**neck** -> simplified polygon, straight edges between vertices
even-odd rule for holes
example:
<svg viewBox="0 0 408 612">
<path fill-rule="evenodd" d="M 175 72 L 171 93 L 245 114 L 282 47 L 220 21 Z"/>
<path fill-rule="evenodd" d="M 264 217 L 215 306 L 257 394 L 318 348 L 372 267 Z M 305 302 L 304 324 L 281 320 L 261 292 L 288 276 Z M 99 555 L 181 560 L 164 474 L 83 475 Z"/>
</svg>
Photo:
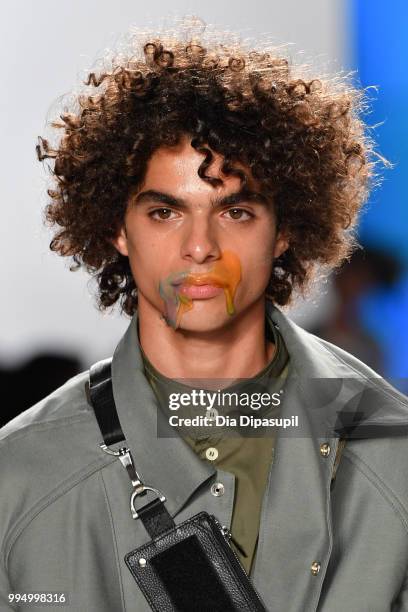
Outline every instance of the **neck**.
<svg viewBox="0 0 408 612">
<path fill-rule="evenodd" d="M 193 332 L 169 327 L 156 310 L 142 298 L 139 302 L 138 310 L 139 332 L 141 346 L 148 359 L 157 370 L 166 377 L 192 379 L 196 378 L 221 379 L 251 378 L 264 368 L 273 357 L 275 346 L 265 339 L 265 299 L 263 298 L 243 312 L 236 316 L 233 322 L 224 328 L 208 332 Z"/>
</svg>

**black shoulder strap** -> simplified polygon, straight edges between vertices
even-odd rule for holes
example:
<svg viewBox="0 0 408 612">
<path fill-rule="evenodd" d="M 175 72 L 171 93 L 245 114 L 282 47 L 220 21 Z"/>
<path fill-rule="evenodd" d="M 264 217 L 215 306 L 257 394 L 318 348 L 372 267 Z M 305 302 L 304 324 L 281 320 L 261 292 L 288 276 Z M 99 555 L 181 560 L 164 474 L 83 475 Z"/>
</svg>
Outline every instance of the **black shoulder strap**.
<svg viewBox="0 0 408 612">
<path fill-rule="evenodd" d="M 95 415 L 105 443 L 108 447 L 125 439 L 119 420 L 113 394 L 111 370 L 111 358 L 97 362 L 90 368 L 89 381 L 90 396 Z"/>
<path fill-rule="evenodd" d="M 107 447 L 118 442 L 124 441 L 125 437 L 119 421 L 113 394 L 111 367 L 111 359 L 106 359 L 91 366 L 89 373 L 89 383 L 90 397 L 97 421 L 103 437 L 104 442 Z M 174 528 L 175 524 L 164 504 L 165 496 L 162 500 L 158 498 L 153 500 L 138 510 L 138 514 L 144 526 L 153 539 L 165 531 Z M 126 452 L 130 455 L 130 451 L 127 448 Z M 159 492 L 148 487 L 148 489 Z"/>
</svg>

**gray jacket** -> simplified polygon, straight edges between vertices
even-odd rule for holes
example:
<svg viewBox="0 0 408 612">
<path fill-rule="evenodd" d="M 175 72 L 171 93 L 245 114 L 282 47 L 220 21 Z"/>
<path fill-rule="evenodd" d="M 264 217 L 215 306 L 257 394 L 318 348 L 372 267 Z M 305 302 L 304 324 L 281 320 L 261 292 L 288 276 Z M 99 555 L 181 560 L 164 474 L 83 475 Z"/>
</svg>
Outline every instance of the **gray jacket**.
<svg viewBox="0 0 408 612">
<path fill-rule="evenodd" d="M 408 400 L 355 358 L 299 328 L 277 309 L 268 305 L 273 322 L 278 325 L 291 356 L 291 369 L 282 404 L 283 416 L 299 415 L 300 430 L 278 434 L 275 455 L 263 501 L 257 555 L 251 577 L 270 612 L 365 612 L 408 611 Z M 130 482 L 121 462 L 100 450 L 101 435 L 87 397 L 85 371 L 0 430 L 1 499 L 0 504 L 1 557 L 0 562 L 0 610 L 64 610 L 57 605 L 14 607 L 8 603 L 8 593 L 50 592 L 66 594 L 70 603 L 66 609 L 82 612 L 146 612 L 150 609 L 124 562 L 125 554 L 151 539 L 139 520 L 132 520 L 129 509 Z M 121 423 L 137 468 L 145 482 L 162 490 L 167 496 L 167 508 L 178 524 L 202 509 L 217 516 L 221 523 L 230 526 L 234 494 L 234 476 L 202 461 L 180 437 L 157 438 L 155 397 L 143 374 L 134 318 L 115 352 L 112 364 L 114 394 Z M 347 439 L 342 455 L 338 451 L 339 439 L 333 427 Z M 215 496 L 211 485 L 218 482 L 224 484 L 224 494 Z"/>
</svg>

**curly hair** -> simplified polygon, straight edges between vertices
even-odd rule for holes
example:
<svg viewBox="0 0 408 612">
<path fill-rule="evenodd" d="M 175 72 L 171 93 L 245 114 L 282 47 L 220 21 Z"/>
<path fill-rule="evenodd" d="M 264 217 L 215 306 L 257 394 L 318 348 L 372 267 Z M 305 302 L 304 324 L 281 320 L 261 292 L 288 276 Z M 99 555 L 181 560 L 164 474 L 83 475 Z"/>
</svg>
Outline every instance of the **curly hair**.
<svg viewBox="0 0 408 612">
<path fill-rule="evenodd" d="M 206 45 L 197 37 L 187 41 L 174 36 L 138 40 L 138 48 L 127 56 L 117 55 L 110 67 L 90 72 L 83 87 L 75 96 L 75 108 L 67 108 L 52 125 L 61 136 L 57 145 L 51 146 L 47 139 L 40 137 L 37 152 L 39 159 L 54 158 L 51 170 L 53 180 L 45 213 L 46 221 L 56 229 L 49 248 L 61 255 L 73 257 L 72 270 L 82 266 L 96 278 L 98 286 L 98 305 L 102 311 L 119 301 L 122 311 L 131 316 L 137 307 L 137 291 L 128 258 L 118 253 L 111 242 L 121 227 L 129 200 L 142 183 L 149 158 L 158 147 L 176 145 L 185 134 L 191 136 L 191 145 L 204 156 L 197 174 L 211 184 L 218 180 L 205 174 L 215 151 L 223 157 L 223 173 L 236 173 L 245 182 L 245 174 L 234 165 L 238 161 L 246 166 L 273 204 L 279 226 L 289 239 L 289 247 L 274 263 L 267 294 L 278 305 L 288 305 L 295 287 L 303 293 L 318 269 L 333 269 L 348 257 L 356 243 L 352 231 L 374 175 L 374 149 L 361 116 L 364 109 L 364 94 L 343 78 L 309 78 L 307 68 L 293 67 L 288 60 L 270 49 L 252 50 L 239 43 Z"/>
</svg>

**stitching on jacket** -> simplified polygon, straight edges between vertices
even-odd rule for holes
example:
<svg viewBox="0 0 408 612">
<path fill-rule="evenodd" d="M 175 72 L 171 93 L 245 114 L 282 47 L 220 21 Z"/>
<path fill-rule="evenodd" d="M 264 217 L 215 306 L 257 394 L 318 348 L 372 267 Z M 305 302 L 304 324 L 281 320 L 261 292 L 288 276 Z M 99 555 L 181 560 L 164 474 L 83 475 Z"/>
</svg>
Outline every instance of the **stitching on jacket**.
<svg viewBox="0 0 408 612">
<path fill-rule="evenodd" d="M 392 507 L 399 516 L 407 532 L 408 530 L 408 513 L 403 504 L 396 495 L 379 477 L 365 462 L 348 448 L 344 452 L 344 456 L 369 480 Z"/>
<path fill-rule="evenodd" d="M 126 610 L 123 587 L 121 570 L 120 569 L 119 554 L 116 534 L 114 522 L 110 504 L 102 471 L 100 471 L 99 476 L 101 481 L 105 499 L 108 511 L 109 519 L 111 527 L 113 540 L 114 544 L 115 556 L 117 565 L 118 577 L 120 588 L 123 611 L 126 612 Z"/>
<path fill-rule="evenodd" d="M 66 480 L 59 484 L 57 488 L 43 497 L 21 516 L 4 540 L 3 548 L 4 562 L 6 569 L 8 569 L 8 559 L 12 549 L 18 538 L 32 521 L 46 508 L 58 499 L 71 490 L 80 482 L 91 476 L 96 472 L 106 466 L 115 461 L 117 457 L 108 457 L 104 457 L 93 462 L 75 473 L 70 475 Z"/>
</svg>

